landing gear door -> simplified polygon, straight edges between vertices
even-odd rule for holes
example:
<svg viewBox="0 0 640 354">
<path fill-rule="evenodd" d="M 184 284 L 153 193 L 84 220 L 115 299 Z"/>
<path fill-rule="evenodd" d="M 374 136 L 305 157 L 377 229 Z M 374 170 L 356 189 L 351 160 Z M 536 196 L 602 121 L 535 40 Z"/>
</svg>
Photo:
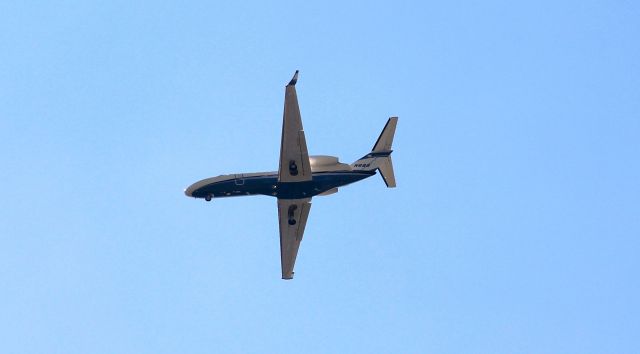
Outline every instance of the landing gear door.
<svg viewBox="0 0 640 354">
<path fill-rule="evenodd" d="M 235 184 L 235 185 L 240 186 L 244 185 L 244 178 L 243 174 L 235 174 L 235 180 L 234 178 Z"/>
</svg>

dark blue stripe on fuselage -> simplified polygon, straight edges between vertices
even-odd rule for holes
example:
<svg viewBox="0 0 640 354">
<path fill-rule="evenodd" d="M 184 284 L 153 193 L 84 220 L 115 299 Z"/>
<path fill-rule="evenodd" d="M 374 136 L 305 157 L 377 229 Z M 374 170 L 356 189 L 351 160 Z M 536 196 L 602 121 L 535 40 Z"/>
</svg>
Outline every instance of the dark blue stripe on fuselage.
<svg viewBox="0 0 640 354">
<path fill-rule="evenodd" d="M 213 198 L 223 197 L 253 195 L 266 195 L 286 199 L 293 199 L 306 198 L 314 196 L 334 188 L 346 185 L 366 178 L 375 174 L 375 171 L 336 171 L 334 172 L 319 172 L 313 173 L 312 180 L 304 182 L 278 182 L 277 174 L 273 174 L 240 178 L 234 178 L 209 184 L 194 191 L 191 196 L 198 198 L 203 198 L 210 194 Z"/>
</svg>

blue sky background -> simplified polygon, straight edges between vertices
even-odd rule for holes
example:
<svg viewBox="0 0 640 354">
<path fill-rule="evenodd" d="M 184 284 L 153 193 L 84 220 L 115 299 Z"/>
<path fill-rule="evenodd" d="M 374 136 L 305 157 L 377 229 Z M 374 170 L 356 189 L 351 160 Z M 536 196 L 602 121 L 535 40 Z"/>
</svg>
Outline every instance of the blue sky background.
<svg viewBox="0 0 640 354">
<path fill-rule="evenodd" d="M 640 260 L 640 7 L 635 1 L 511 1 L 397 2 L 244 2 L 237 4 L 201 2 L 59 1 L 10 1 L 0 3 L 0 258 L 0 352 L 7 353 L 305 353 L 640 353 Z M 315 198 L 293 281 L 281 281 L 276 200 L 266 197 L 226 199 L 209 203 L 184 197 L 183 189 L 195 180 L 220 174 L 277 170 L 284 88 L 296 68 L 301 70 L 298 93 L 310 153 L 336 155 L 350 163 L 371 149 L 388 116 L 400 116 L 393 156 L 399 188 L 387 190 L 378 176 L 344 188 L 331 197 Z"/>
</svg>

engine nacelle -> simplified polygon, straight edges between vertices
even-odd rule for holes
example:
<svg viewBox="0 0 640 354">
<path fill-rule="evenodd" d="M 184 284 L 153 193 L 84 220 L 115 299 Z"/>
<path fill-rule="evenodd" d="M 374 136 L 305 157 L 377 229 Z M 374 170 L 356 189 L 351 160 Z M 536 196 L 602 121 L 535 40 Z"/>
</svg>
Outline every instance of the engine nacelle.
<svg viewBox="0 0 640 354">
<path fill-rule="evenodd" d="M 338 171 L 351 170 L 351 166 L 347 164 L 340 163 L 338 157 L 322 155 L 316 156 L 310 156 L 309 158 L 312 172 Z"/>
</svg>

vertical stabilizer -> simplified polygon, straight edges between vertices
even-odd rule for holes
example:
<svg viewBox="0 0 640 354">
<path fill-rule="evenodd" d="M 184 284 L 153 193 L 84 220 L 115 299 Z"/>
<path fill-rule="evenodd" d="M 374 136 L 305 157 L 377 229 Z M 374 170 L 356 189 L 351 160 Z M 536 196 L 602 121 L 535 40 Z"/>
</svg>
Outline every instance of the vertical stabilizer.
<svg viewBox="0 0 640 354">
<path fill-rule="evenodd" d="M 396 128 L 398 117 L 390 117 L 376 142 L 371 152 L 355 162 L 351 166 L 353 170 L 378 170 L 380 173 L 386 185 L 390 188 L 396 187 L 395 175 L 391 158 L 392 148 L 391 150 Z"/>
</svg>

